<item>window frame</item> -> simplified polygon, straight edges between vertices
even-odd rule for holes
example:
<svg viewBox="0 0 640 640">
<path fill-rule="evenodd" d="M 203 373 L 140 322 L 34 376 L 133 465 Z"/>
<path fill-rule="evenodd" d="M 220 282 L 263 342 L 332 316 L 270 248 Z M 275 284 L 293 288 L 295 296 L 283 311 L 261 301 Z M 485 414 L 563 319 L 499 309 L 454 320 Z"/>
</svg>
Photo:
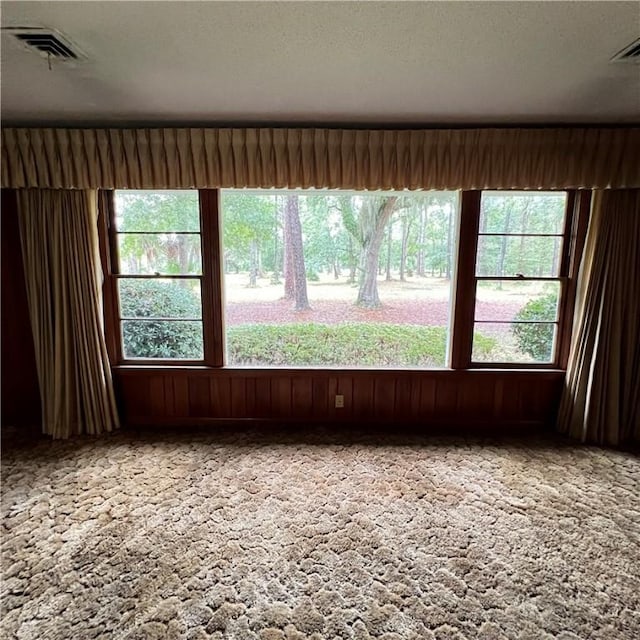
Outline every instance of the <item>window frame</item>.
<svg viewBox="0 0 640 640">
<path fill-rule="evenodd" d="M 215 300 L 221 299 L 219 251 L 218 202 L 215 190 L 184 190 L 198 192 L 199 214 L 199 232 L 192 233 L 200 235 L 202 268 L 201 274 L 178 275 L 141 275 L 120 273 L 120 267 L 116 221 L 115 190 L 100 190 L 98 199 L 100 247 L 104 278 L 103 286 L 106 344 L 111 363 L 123 365 L 184 367 L 197 366 L 219 367 L 223 365 L 222 316 L 220 306 L 215 304 Z M 125 358 L 122 336 L 122 320 L 117 281 L 127 278 L 134 279 L 186 279 L 199 280 L 201 288 L 203 351 L 203 359 L 133 358 Z M 161 189 L 149 189 L 151 193 Z"/>
<path fill-rule="evenodd" d="M 571 338 L 572 318 L 575 301 L 577 277 L 586 234 L 586 229 L 592 192 L 562 189 L 519 189 L 509 190 L 488 189 L 463 192 L 459 242 L 458 269 L 456 277 L 456 296 L 454 304 L 454 325 L 452 331 L 452 369 L 486 369 L 541 370 L 566 369 Z M 488 276 L 476 275 L 476 265 L 479 239 L 481 235 L 479 228 L 482 196 L 483 191 L 501 192 L 552 192 L 567 193 L 563 232 L 557 236 L 562 238 L 562 246 L 557 276 L 548 277 Z M 523 281 L 546 280 L 559 282 L 560 293 L 558 307 L 556 339 L 552 361 L 543 363 L 527 362 L 518 363 L 494 361 L 487 362 L 473 361 L 472 354 L 477 288 L 478 281 Z M 512 235 L 530 235 L 526 234 L 507 234 Z M 538 236 L 546 234 L 530 234 Z"/>
<path fill-rule="evenodd" d="M 472 360 L 472 353 L 477 281 L 476 268 L 482 190 L 460 190 L 456 247 L 454 261 L 448 355 L 448 366 L 430 371 L 469 369 L 519 370 L 566 370 L 570 347 L 578 273 L 585 241 L 591 202 L 591 190 L 543 189 L 515 189 L 511 191 L 556 191 L 566 193 L 567 197 L 559 275 L 549 279 L 561 281 L 554 360 L 549 363 L 523 363 L 477 362 Z M 101 260 L 103 269 L 103 306 L 106 346 L 112 366 L 125 366 L 187 368 L 199 367 L 244 370 L 248 367 L 225 365 L 224 297 L 222 271 L 222 236 L 220 226 L 221 189 L 198 189 L 202 262 L 202 274 L 190 278 L 200 278 L 201 286 L 204 358 L 200 360 L 174 359 L 133 359 L 124 357 L 117 281 L 123 276 L 118 271 L 119 260 L 115 213 L 115 190 L 98 190 L 98 224 Z M 281 370 L 283 367 L 249 367 L 258 370 Z M 319 368 L 285 367 L 286 370 L 311 370 Z M 521 280 L 515 277 L 487 279 Z M 406 369 L 401 371 L 426 371 L 426 369 Z M 354 367 L 354 370 L 366 370 L 371 367 Z M 486 189 L 494 192 L 510 190 Z"/>
</svg>

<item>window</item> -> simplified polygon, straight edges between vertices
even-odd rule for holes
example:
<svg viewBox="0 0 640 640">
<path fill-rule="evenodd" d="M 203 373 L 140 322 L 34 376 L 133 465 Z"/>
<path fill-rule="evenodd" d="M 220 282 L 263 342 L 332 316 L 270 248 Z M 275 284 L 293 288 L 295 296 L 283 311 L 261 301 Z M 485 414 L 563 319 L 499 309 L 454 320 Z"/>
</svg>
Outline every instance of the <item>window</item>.
<svg viewBox="0 0 640 640">
<path fill-rule="evenodd" d="M 566 361 L 577 269 L 588 214 L 589 192 L 488 191 L 440 192 L 371 192 L 367 191 L 224 190 L 138 191 L 101 191 L 102 257 L 105 268 L 105 311 L 107 344 L 113 362 L 249 367 L 373 367 L 377 368 L 562 367 Z"/>
<path fill-rule="evenodd" d="M 116 315 L 117 333 L 120 339 L 119 349 L 123 360 L 166 360 L 199 361 L 204 360 L 203 301 L 203 252 L 199 195 L 197 191 L 117 191 L 110 202 L 111 275 L 118 311 Z"/>
<path fill-rule="evenodd" d="M 561 272 L 567 203 L 567 194 L 563 192 L 488 192 L 482 192 L 475 269 L 475 305 L 472 362 L 515 363 L 555 363 L 561 293 L 565 274 Z"/>
<path fill-rule="evenodd" d="M 447 351 L 458 202 L 457 192 L 361 192 L 257 191 L 223 190 L 221 198 L 224 266 L 226 361 L 229 365 L 252 366 L 447 367 Z"/>
</svg>

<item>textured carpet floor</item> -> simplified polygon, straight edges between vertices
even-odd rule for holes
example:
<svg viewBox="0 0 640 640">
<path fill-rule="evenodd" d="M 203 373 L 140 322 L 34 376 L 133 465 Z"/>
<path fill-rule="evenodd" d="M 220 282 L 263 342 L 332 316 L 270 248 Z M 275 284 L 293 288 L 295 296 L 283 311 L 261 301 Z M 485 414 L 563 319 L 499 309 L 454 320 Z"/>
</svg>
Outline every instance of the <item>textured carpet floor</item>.
<svg viewBox="0 0 640 640">
<path fill-rule="evenodd" d="M 431 639 L 640 639 L 640 460 L 631 454 L 568 445 L 552 440 L 495 443 L 461 439 L 363 438 L 353 435 L 347 445 L 328 435 L 300 439 L 284 435 L 164 435 L 126 435 L 5 449 L 2 470 L 3 559 L 2 630 L 6 638 L 70 639 L 113 638 L 224 638 L 244 640 L 380 638 L 386 640 Z"/>
</svg>

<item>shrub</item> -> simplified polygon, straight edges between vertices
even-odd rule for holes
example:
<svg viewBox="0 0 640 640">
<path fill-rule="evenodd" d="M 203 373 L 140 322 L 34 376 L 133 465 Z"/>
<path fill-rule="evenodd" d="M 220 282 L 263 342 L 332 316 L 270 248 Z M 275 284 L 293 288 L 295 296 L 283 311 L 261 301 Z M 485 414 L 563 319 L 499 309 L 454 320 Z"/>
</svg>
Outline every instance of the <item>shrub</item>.
<svg viewBox="0 0 640 640">
<path fill-rule="evenodd" d="M 125 356 L 132 358 L 201 358 L 203 352 L 201 322 L 171 322 L 158 320 L 132 321 L 123 321 L 123 339 Z M 185 317 L 198 318 L 202 314 L 199 299 L 191 289 L 168 282 L 153 280 L 124 280 L 120 281 L 121 312 L 123 317 L 137 317 L 144 318 L 163 317 L 174 318 Z"/>
<path fill-rule="evenodd" d="M 548 362 L 552 359 L 554 324 L 522 324 L 512 323 L 512 329 L 521 351 L 531 356 L 535 361 Z M 558 302 L 557 293 L 554 291 L 527 303 L 516 315 L 514 319 L 518 321 L 525 321 L 529 322 L 542 321 L 555 321 Z"/>
<path fill-rule="evenodd" d="M 227 349 L 229 365 L 313 366 L 429 367 L 444 366 L 446 350 L 446 328 L 388 324 L 350 323 L 331 325 L 304 323 L 277 325 L 243 325 L 227 328 Z M 495 346 L 495 339 L 476 336 L 480 349 L 487 353 Z"/>
</svg>

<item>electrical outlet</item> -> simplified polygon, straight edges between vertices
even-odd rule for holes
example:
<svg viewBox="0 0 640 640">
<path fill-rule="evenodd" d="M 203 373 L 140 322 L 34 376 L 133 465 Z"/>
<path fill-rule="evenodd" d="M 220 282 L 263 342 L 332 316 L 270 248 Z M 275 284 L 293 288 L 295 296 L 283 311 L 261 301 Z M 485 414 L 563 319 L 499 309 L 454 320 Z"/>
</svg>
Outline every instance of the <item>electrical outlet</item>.
<svg viewBox="0 0 640 640">
<path fill-rule="evenodd" d="M 344 395 L 336 395 L 335 398 L 335 408 L 344 408 Z"/>
</svg>

